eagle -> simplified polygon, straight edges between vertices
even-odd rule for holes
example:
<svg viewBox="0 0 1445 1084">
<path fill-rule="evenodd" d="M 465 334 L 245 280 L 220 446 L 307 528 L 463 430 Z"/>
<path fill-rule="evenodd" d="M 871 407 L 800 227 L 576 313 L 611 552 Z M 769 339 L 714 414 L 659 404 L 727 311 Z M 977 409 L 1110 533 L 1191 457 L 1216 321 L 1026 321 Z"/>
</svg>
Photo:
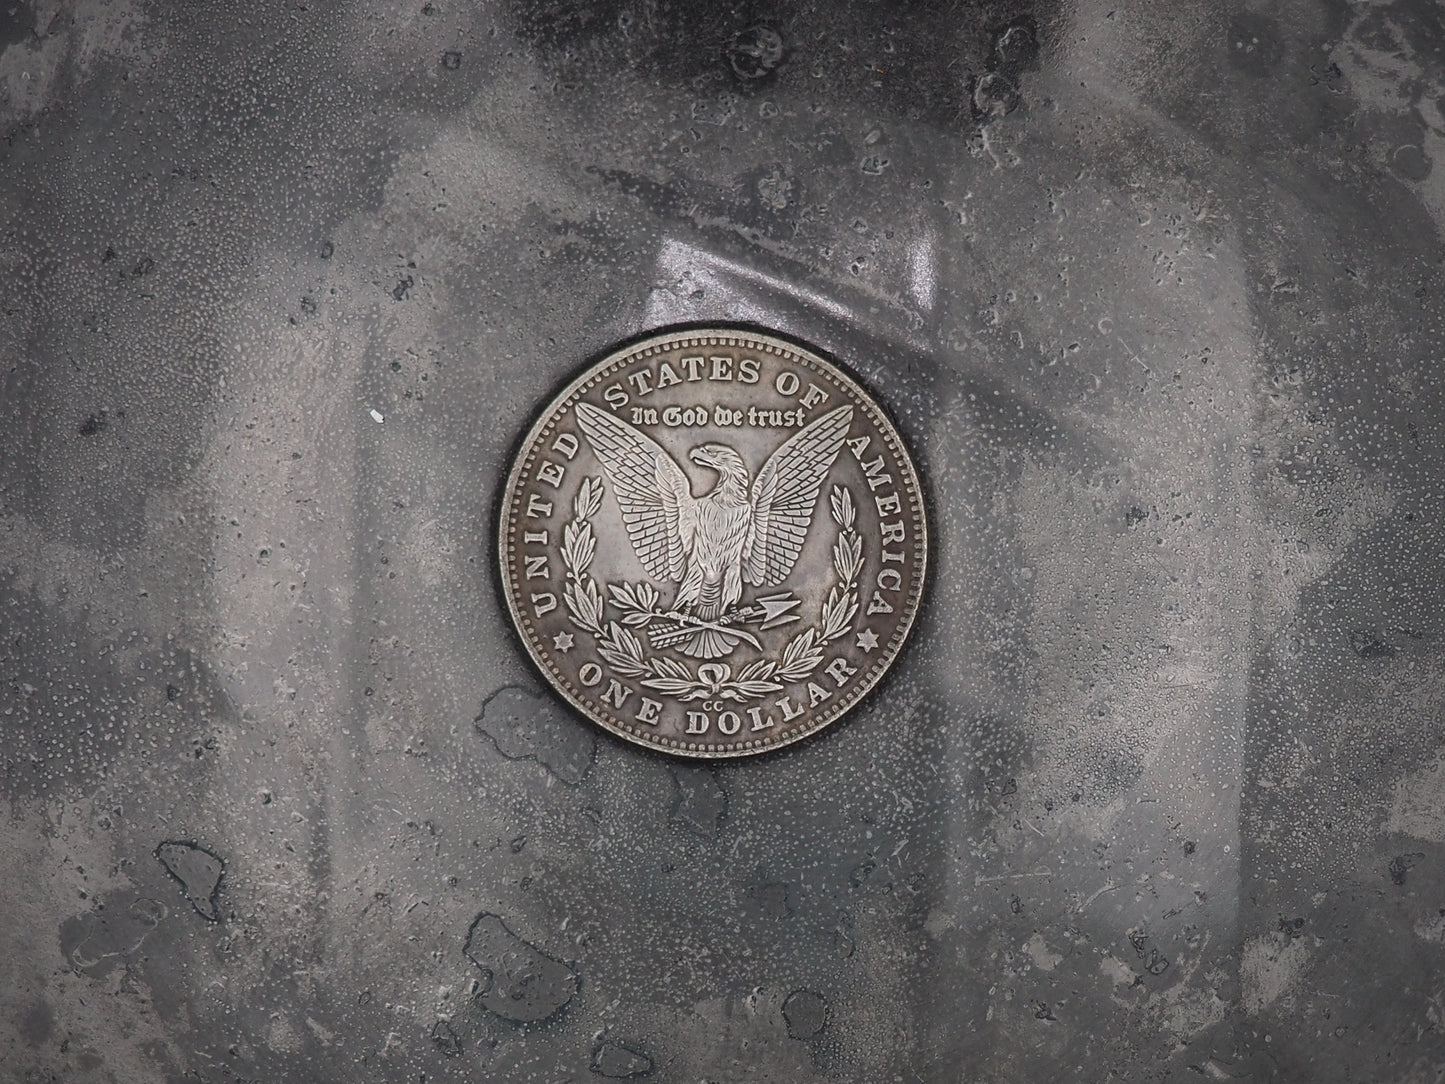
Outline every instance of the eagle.
<svg viewBox="0 0 1445 1084">
<path fill-rule="evenodd" d="M 740 600 L 744 583 L 757 587 L 777 586 L 789 576 L 800 554 L 824 479 L 834 463 L 851 426 L 853 407 L 844 405 L 818 417 L 779 445 L 752 479 L 742 455 L 724 443 L 703 443 L 689 450 L 689 461 L 718 473 L 712 490 L 695 497 L 685 472 L 661 446 L 636 427 L 584 401 L 574 407 L 578 425 L 600 461 L 617 500 L 634 551 L 650 577 L 680 583 L 673 608 L 697 624 L 708 624 L 679 643 L 679 650 L 693 658 L 718 658 L 729 653 L 741 637 L 715 627 Z"/>
</svg>

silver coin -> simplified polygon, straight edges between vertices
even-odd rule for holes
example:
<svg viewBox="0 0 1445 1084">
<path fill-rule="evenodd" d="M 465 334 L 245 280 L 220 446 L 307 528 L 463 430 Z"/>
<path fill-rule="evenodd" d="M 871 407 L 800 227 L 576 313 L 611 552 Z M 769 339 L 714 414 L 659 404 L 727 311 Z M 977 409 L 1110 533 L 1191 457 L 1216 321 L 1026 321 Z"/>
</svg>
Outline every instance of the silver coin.
<svg viewBox="0 0 1445 1084">
<path fill-rule="evenodd" d="M 553 688 L 590 719 L 624 739 L 684 757 L 726 757 L 758 753 L 797 741 L 839 719 L 878 683 L 902 650 L 919 608 L 926 571 L 927 525 L 918 476 L 902 440 L 876 402 L 841 369 L 794 342 L 741 329 L 711 328 L 656 335 L 618 350 L 586 371 L 547 405 L 523 442 L 507 481 L 500 522 L 499 553 L 507 605 L 524 645 Z"/>
</svg>

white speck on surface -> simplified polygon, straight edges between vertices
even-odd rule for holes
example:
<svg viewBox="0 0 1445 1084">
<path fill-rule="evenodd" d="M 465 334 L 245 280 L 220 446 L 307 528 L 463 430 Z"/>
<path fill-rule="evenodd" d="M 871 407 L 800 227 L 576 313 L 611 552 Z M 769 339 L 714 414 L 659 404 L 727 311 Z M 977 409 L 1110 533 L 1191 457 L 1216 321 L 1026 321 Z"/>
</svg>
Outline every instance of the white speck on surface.
<svg viewBox="0 0 1445 1084">
<path fill-rule="evenodd" d="M 1434 944 L 1445 943 L 1445 915 L 1436 915 L 1421 920 L 1415 923 L 1413 930 L 1416 936 L 1425 941 Z"/>
<path fill-rule="evenodd" d="M 940 908 L 933 908 L 929 913 L 924 924 L 925 931 L 932 937 L 936 939 L 944 935 L 947 931 L 956 927 L 957 923 L 951 914 Z"/>
<path fill-rule="evenodd" d="M 1124 963 L 1113 956 L 1106 956 L 1101 961 L 1099 970 L 1117 986 L 1132 986 L 1137 976 L 1135 972 Z"/>
<path fill-rule="evenodd" d="M 1302 975 L 1309 958 L 1309 950 L 1304 941 L 1283 939 L 1273 934 L 1252 939 L 1245 944 L 1240 965 L 1240 974 L 1243 999 L 1248 1011 L 1259 1012 L 1274 1002 L 1292 987 Z"/>
<path fill-rule="evenodd" d="M 305 1020 L 308 1027 L 322 1044 L 327 1046 L 331 1045 L 335 1038 L 334 1034 L 308 1015 Z"/>
<path fill-rule="evenodd" d="M 1063 955 L 1049 948 L 1041 934 L 1035 932 L 1024 947 L 1035 966 L 1045 971 L 1053 971 L 1063 959 Z"/>
<path fill-rule="evenodd" d="M 371 417 L 376 423 L 384 423 L 384 415 L 373 407 L 369 412 Z"/>
<path fill-rule="evenodd" d="M 1441 800 L 1442 781 L 1445 777 L 1441 772 L 1442 762 L 1437 760 L 1425 767 L 1402 777 L 1394 788 L 1386 828 L 1388 832 L 1435 842 L 1445 841 L 1445 804 Z"/>
</svg>

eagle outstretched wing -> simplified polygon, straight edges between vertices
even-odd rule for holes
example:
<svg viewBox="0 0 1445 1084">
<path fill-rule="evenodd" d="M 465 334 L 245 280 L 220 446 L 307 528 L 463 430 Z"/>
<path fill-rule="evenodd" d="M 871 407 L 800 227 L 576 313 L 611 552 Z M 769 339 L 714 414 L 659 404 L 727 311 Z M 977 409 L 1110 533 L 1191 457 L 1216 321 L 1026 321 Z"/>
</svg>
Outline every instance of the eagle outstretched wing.
<svg viewBox="0 0 1445 1084">
<path fill-rule="evenodd" d="M 782 582 L 791 572 L 800 554 L 823 482 L 838 455 L 851 424 L 853 408 L 845 404 L 820 417 L 789 438 L 772 454 L 757 475 L 752 492 L 753 513 L 743 552 L 743 576 L 753 586 L 773 586 Z"/>
<path fill-rule="evenodd" d="M 695 503 L 686 475 L 664 449 L 635 427 L 590 404 L 579 402 L 575 408 L 578 424 L 602 464 L 616 496 L 633 549 L 649 575 L 658 579 L 681 580 L 686 570 L 687 557 L 691 549 L 697 521 Z"/>
</svg>

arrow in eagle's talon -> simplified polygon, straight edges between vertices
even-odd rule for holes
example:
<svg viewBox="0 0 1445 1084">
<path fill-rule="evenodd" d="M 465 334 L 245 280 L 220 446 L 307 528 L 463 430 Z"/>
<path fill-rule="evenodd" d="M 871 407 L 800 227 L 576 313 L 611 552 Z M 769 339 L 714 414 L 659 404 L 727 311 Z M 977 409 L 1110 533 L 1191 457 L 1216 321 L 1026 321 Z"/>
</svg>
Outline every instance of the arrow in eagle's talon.
<svg viewBox="0 0 1445 1084">
<path fill-rule="evenodd" d="M 658 630 L 651 633 L 649 639 L 654 647 L 666 647 L 703 630 L 715 631 L 732 640 L 742 640 L 762 651 L 762 646 L 757 639 L 747 632 L 737 628 L 687 617 L 683 626 L 667 630 Z"/>
<path fill-rule="evenodd" d="M 760 629 L 765 630 L 799 620 L 799 614 L 789 613 L 802 602 L 788 591 L 780 594 L 758 598 L 756 602 L 764 610 L 764 619 Z"/>
<path fill-rule="evenodd" d="M 758 598 L 755 605 L 740 608 L 718 617 L 719 622 L 726 624 L 737 622 L 748 623 L 761 622 L 761 631 L 800 620 L 800 615 L 788 613 L 802 603 L 788 591 L 781 594 Z"/>
</svg>

